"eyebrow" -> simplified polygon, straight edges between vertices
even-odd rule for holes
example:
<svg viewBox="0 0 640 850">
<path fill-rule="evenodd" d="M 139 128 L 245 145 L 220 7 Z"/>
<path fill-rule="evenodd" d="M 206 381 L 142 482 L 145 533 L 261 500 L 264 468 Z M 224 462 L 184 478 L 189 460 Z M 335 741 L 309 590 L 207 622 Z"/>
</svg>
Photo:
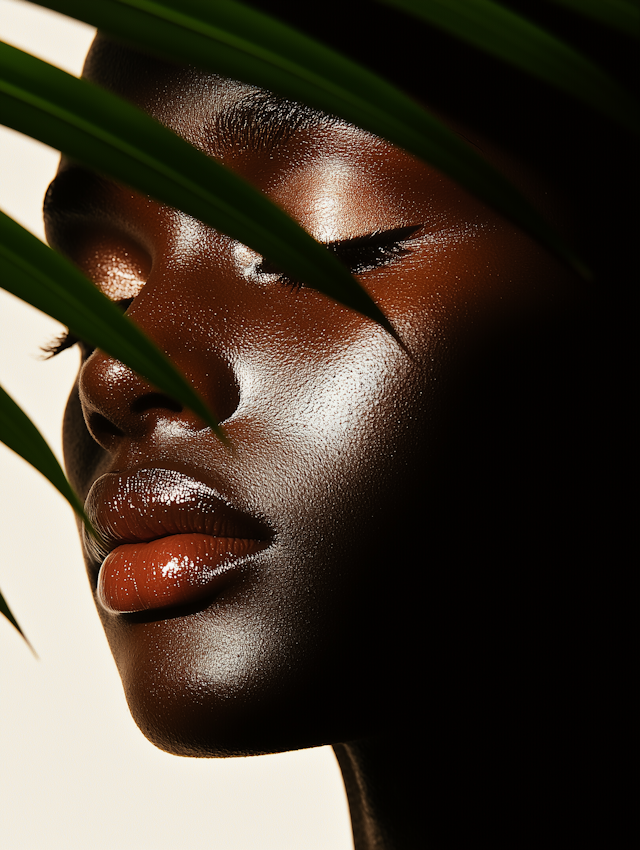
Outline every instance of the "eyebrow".
<svg viewBox="0 0 640 850">
<path fill-rule="evenodd" d="M 286 143 L 298 130 L 346 123 L 343 120 L 298 102 L 281 97 L 265 90 L 255 89 L 223 105 L 215 111 L 205 130 L 209 155 L 220 158 L 241 148 L 268 154 L 275 151 L 278 145 Z M 47 190 L 43 204 L 43 214 L 51 226 L 57 226 L 75 217 L 86 215 L 87 205 L 100 216 L 101 204 L 89 201 L 92 192 L 104 191 L 104 187 L 110 181 L 79 165 L 73 165 L 54 178 Z"/>
<path fill-rule="evenodd" d="M 300 103 L 283 98 L 263 90 L 250 92 L 229 104 L 222 107 L 214 116 L 207 133 L 209 143 L 216 157 L 223 157 L 225 153 L 244 148 L 257 152 L 270 152 L 293 137 L 296 132 L 302 129 L 310 129 L 322 125 L 339 123 L 339 119 Z"/>
</svg>

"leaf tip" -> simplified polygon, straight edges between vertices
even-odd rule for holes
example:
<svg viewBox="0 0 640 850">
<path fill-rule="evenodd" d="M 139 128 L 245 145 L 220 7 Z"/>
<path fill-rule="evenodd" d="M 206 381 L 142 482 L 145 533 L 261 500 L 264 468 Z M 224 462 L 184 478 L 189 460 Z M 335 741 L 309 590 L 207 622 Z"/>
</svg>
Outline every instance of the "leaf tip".
<svg viewBox="0 0 640 850">
<path fill-rule="evenodd" d="M 20 635 L 27 645 L 36 659 L 40 660 L 33 646 L 26 636 L 19 624 L 12 613 L 2 594 L 0 592 L 0 614 L 4 616 L 13 626 Z"/>
</svg>

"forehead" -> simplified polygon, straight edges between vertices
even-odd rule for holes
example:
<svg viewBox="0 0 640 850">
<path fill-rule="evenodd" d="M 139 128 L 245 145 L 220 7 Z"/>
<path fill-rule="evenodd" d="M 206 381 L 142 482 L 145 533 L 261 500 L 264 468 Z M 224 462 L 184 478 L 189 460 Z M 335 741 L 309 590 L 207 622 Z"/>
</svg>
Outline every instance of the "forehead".
<svg viewBox="0 0 640 850">
<path fill-rule="evenodd" d="M 85 62 L 83 76 L 133 102 L 185 137 L 214 155 L 223 157 L 231 149 L 246 148 L 267 152 L 291 138 L 297 131 L 327 128 L 338 122 L 333 118 L 302 104 L 288 101 L 262 89 L 213 74 L 163 61 L 134 52 L 98 35 Z"/>
<path fill-rule="evenodd" d="M 429 185 L 441 181 L 437 172 L 375 136 L 337 118 L 244 83 L 142 56 L 98 37 L 85 64 L 85 76 L 132 101 L 207 154 L 218 159 L 266 193 L 293 215 L 315 238 L 325 241 L 363 234 L 384 227 L 415 223 L 414 219 L 425 220 L 424 202 L 429 196 Z"/>
</svg>

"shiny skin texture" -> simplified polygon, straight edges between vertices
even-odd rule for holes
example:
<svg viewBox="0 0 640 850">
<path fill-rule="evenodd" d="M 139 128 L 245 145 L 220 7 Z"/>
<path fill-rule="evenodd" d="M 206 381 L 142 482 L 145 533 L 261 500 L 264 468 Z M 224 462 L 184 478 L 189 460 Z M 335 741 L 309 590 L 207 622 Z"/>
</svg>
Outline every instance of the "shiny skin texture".
<svg viewBox="0 0 640 850">
<path fill-rule="evenodd" d="M 354 739 L 399 722 L 424 697 L 425 675 L 439 693 L 438 659 L 460 629 L 448 585 L 447 602 L 438 597 L 439 581 L 468 522 L 462 507 L 453 508 L 447 482 L 448 456 L 461 448 L 445 436 L 468 365 L 477 363 L 488 340 L 515 326 L 534 326 L 556 310 L 568 273 L 526 236 L 433 169 L 362 130 L 322 116 L 312 116 L 265 140 L 258 126 L 247 132 L 220 121 L 220 115 L 256 92 L 241 84 L 143 59 L 99 39 L 88 62 L 86 74 L 130 98 L 206 152 L 221 159 L 277 201 L 317 239 L 330 243 L 415 226 L 393 255 L 380 257 L 358 276 L 397 329 L 402 346 L 379 326 L 312 290 L 280 278 L 254 252 L 193 219 L 63 161 L 46 206 L 47 238 L 82 267 L 111 299 L 125 301 L 128 314 L 164 349 L 221 417 L 232 448 L 227 448 L 191 413 L 160 394 L 130 370 L 99 351 L 87 352 L 65 417 L 65 457 L 72 483 L 84 497 L 100 474 L 153 468 L 174 470 L 202 482 L 265 528 L 271 544 L 246 562 L 214 598 L 193 607 L 125 616 L 99 610 L 133 715 L 143 732 L 158 746 L 181 755 L 255 754 Z M 97 565 L 87 558 L 94 591 Z"/>
</svg>

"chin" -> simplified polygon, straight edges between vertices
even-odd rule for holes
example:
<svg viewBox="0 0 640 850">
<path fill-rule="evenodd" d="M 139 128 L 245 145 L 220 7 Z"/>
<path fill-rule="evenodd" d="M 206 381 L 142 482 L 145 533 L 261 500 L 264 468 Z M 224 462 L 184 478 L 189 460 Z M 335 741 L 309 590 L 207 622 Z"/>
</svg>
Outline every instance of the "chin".
<svg viewBox="0 0 640 850">
<path fill-rule="evenodd" d="M 369 641 L 354 636 L 349 646 L 349 624 L 340 636 L 305 643 L 298 622 L 275 624 L 268 613 L 251 603 L 257 594 L 250 587 L 221 593 L 207 608 L 189 611 L 177 610 L 169 615 L 151 614 L 113 615 L 102 611 L 104 626 L 119 670 L 131 714 L 143 734 L 160 749 L 179 756 L 202 757 L 248 756 L 308 748 L 369 736 L 395 723 L 393 718 L 402 703 L 399 684 L 413 681 L 392 658 L 403 654 L 396 648 L 393 653 L 375 635 L 375 629 L 368 630 Z M 381 622 L 374 610 L 374 623 Z M 306 629 L 312 631 L 307 616 Z"/>
<path fill-rule="evenodd" d="M 160 749 L 177 756 L 204 758 L 219 758 L 270 754 L 315 747 L 372 736 L 381 730 L 380 718 L 367 717 L 345 707 L 342 700 L 336 705 L 329 700 L 310 706 L 307 694 L 300 700 L 281 693 L 271 695 L 224 692 L 182 680 L 179 684 L 167 683 L 151 692 L 141 683 L 124 682 L 126 697 L 133 719 L 147 739 Z"/>
</svg>

